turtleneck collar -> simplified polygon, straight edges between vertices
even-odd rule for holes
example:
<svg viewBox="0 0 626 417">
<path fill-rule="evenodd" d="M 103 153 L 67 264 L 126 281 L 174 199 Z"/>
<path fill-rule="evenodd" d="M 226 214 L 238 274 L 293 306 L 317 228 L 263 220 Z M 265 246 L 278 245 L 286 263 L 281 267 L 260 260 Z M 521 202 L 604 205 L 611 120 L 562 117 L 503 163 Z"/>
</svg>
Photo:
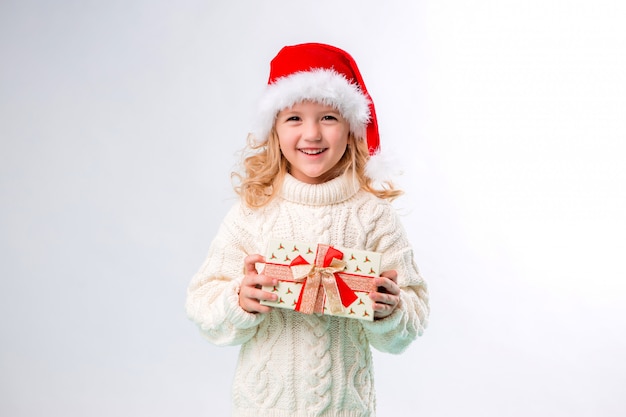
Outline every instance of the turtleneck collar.
<svg viewBox="0 0 626 417">
<path fill-rule="evenodd" d="M 352 179 L 350 174 L 343 175 L 321 184 L 309 184 L 301 182 L 289 174 L 286 174 L 282 186 L 280 197 L 288 201 L 301 204 L 317 206 L 327 205 L 339 203 L 347 200 L 356 194 L 360 187 L 358 181 Z"/>
</svg>

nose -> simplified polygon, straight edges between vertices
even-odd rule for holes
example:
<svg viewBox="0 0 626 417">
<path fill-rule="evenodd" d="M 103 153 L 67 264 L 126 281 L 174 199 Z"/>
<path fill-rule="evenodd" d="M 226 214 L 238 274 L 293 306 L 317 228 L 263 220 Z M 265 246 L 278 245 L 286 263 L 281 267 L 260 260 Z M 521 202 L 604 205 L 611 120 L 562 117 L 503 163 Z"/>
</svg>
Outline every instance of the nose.
<svg viewBox="0 0 626 417">
<path fill-rule="evenodd" d="M 303 135 L 303 139 L 309 141 L 317 141 L 321 140 L 321 131 L 320 127 L 319 122 L 315 121 L 308 121 L 304 126 Z"/>
</svg>

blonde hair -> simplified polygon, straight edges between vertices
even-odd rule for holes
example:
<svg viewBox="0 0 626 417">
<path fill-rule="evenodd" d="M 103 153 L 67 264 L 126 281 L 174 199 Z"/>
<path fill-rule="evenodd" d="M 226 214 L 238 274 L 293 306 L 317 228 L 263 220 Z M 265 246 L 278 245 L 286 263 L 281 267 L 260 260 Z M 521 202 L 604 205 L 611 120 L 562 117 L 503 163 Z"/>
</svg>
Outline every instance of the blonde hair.
<svg viewBox="0 0 626 417">
<path fill-rule="evenodd" d="M 244 150 L 243 168 L 244 174 L 233 172 L 230 177 L 240 182 L 234 186 L 235 191 L 250 208 L 259 208 L 265 206 L 276 196 L 286 175 L 289 171 L 289 163 L 282 154 L 279 144 L 278 135 L 273 127 L 266 141 L 259 143 L 249 137 L 247 146 Z M 362 189 L 382 199 L 387 199 L 391 201 L 401 195 L 402 191 L 398 189 L 389 181 L 383 183 L 381 188 L 374 187 L 374 181 L 365 174 L 365 166 L 370 157 L 367 142 L 350 132 L 348 139 L 348 145 L 344 154 L 338 163 L 325 176 L 328 180 L 350 172 L 359 183 Z"/>
</svg>

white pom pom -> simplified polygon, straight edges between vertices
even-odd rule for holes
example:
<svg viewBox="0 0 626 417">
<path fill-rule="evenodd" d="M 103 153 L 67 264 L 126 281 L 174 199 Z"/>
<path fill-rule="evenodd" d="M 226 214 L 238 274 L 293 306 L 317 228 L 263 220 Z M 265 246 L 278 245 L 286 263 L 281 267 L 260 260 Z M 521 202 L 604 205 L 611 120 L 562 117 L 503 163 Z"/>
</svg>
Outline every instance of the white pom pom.
<svg viewBox="0 0 626 417">
<path fill-rule="evenodd" d="M 371 155 L 365 167 L 365 172 L 366 176 L 373 180 L 375 183 L 380 184 L 391 181 L 402 173 L 399 162 L 396 157 L 387 152 L 383 153 L 378 151 L 373 155 Z"/>
</svg>

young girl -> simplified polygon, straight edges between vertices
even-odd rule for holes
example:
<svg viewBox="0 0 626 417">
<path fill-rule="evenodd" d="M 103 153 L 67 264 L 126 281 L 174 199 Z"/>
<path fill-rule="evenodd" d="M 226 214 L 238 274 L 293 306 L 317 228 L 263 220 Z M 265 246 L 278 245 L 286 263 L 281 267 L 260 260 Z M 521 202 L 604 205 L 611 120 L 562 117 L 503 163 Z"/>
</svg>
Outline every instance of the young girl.
<svg viewBox="0 0 626 417">
<path fill-rule="evenodd" d="M 377 174 L 373 165 L 378 156 L 379 140 L 375 110 L 354 60 L 345 52 L 332 46 L 320 44 L 302 44 L 283 48 L 271 62 L 269 82 L 260 104 L 259 127 L 254 134 L 256 141 L 250 145 L 254 152 L 246 158 L 237 191 L 242 199 L 228 213 L 209 249 L 208 257 L 189 285 L 186 308 L 189 317 L 198 324 L 203 334 L 215 345 L 241 345 L 233 389 L 233 416 L 263 417 L 326 416 L 357 417 L 375 416 L 375 399 L 370 345 L 383 352 L 401 353 L 425 328 L 429 311 L 426 286 L 414 262 L 411 246 L 390 201 L 401 193 L 387 181 L 382 189 L 374 186 Z M 277 285 L 277 280 L 259 273 L 268 242 L 271 238 L 319 243 L 382 253 L 382 272 L 375 282 L 378 289 L 369 295 L 373 302 L 374 322 L 327 315 L 307 314 L 260 304 L 262 300 L 276 301 L 275 293 L 265 291 L 260 287 Z"/>
</svg>

